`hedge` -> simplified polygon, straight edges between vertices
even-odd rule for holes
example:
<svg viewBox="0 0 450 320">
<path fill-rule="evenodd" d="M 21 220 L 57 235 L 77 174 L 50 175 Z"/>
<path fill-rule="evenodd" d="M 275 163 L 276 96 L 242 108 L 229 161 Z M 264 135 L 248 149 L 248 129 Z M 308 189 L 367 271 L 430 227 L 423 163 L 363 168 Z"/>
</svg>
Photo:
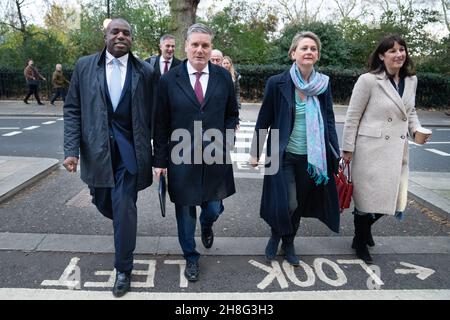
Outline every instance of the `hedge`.
<svg viewBox="0 0 450 320">
<path fill-rule="evenodd" d="M 417 73 L 418 85 L 416 99 L 416 106 L 422 108 L 448 108 L 450 105 L 450 76 L 430 73 Z M 287 70 L 291 66 L 283 65 L 236 65 L 236 68 L 241 75 L 240 85 L 242 98 L 251 101 L 260 101 L 263 96 L 265 83 L 269 77 Z M 353 87 L 357 80 L 360 74 L 364 73 L 364 70 L 350 69 L 344 69 L 333 67 L 319 67 L 318 71 L 328 75 L 331 78 L 333 99 L 335 103 L 344 104 L 348 104 L 350 99 Z"/>
<path fill-rule="evenodd" d="M 418 85 L 416 99 L 416 106 L 420 108 L 448 108 L 450 104 L 450 76 L 430 73 L 417 73 Z M 286 65 L 235 65 L 236 69 L 241 75 L 240 83 L 241 93 L 241 98 L 247 101 L 261 101 L 263 95 L 266 82 L 269 77 L 287 70 L 290 67 Z M 332 83 L 333 99 L 335 103 L 342 104 L 348 104 L 354 84 L 363 70 L 352 69 L 344 69 L 333 67 L 319 67 L 318 70 L 330 76 Z M 0 71 L 0 99 L 18 99 L 23 98 L 27 91 L 27 89 L 22 70 L 1 68 Z M 53 70 L 49 71 L 43 70 L 41 72 L 48 80 L 41 83 L 40 94 L 43 98 L 47 100 L 51 94 L 51 77 Z M 65 69 L 64 74 L 69 80 L 72 72 L 72 71 Z"/>
</svg>

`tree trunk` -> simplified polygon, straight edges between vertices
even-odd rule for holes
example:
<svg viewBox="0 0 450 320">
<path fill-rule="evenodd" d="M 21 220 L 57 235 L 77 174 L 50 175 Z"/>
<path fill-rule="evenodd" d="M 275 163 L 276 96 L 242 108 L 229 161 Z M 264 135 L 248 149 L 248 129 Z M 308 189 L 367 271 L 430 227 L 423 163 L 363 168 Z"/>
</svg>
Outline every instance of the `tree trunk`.
<svg viewBox="0 0 450 320">
<path fill-rule="evenodd" d="M 171 15 L 171 31 L 175 37 L 176 45 L 175 56 L 180 59 L 183 59 L 185 56 L 184 46 L 185 48 L 186 33 L 190 25 L 194 24 L 196 19 L 196 13 L 198 5 L 201 0 L 169 0 L 170 11 Z"/>
</svg>

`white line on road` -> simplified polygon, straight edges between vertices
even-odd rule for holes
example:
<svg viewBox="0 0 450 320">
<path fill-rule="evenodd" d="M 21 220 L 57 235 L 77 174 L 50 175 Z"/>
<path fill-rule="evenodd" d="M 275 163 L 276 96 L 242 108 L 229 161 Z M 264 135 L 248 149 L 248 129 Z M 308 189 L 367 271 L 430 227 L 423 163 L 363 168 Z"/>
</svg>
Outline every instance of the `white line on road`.
<svg viewBox="0 0 450 320">
<path fill-rule="evenodd" d="M 39 126 L 29 126 L 31 127 L 27 127 L 22 130 L 31 130 L 41 127 Z"/>
<path fill-rule="evenodd" d="M 17 135 L 23 132 L 21 131 L 15 131 L 11 132 L 1 135 L 7 137 Z"/>
<path fill-rule="evenodd" d="M 20 127 L 0 127 L 0 130 L 15 130 L 20 129 Z"/>
<path fill-rule="evenodd" d="M 56 123 L 56 121 L 49 121 L 42 123 L 42 124 L 46 125 Z"/>
<path fill-rule="evenodd" d="M 450 128 L 438 128 L 440 129 L 435 129 L 433 130 L 440 131 L 450 131 Z"/>
<path fill-rule="evenodd" d="M 450 290 L 446 289 L 433 289 L 391 290 L 382 289 L 384 290 L 339 290 L 305 291 L 265 292 L 250 292 L 246 293 L 238 292 L 206 292 L 194 293 L 186 292 L 182 293 L 178 292 L 130 292 L 120 299 L 122 300 L 290 300 L 294 299 L 303 300 L 352 300 L 356 299 L 361 300 L 446 300 L 450 299 Z M 0 288 L 0 300 L 96 300 L 115 299 L 110 290 L 104 291 L 53 289 L 6 288 Z"/>
<path fill-rule="evenodd" d="M 59 121 L 63 121 L 65 119 L 63 118 L 58 118 L 55 120 Z"/>
<path fill-rule="evenodd" d="M 426 150 L 433 153 L 443 156 L 450 156 L 450 154 L 436 149 L 430 149 L 426 148 L 425 150 Z"/>
</svg>

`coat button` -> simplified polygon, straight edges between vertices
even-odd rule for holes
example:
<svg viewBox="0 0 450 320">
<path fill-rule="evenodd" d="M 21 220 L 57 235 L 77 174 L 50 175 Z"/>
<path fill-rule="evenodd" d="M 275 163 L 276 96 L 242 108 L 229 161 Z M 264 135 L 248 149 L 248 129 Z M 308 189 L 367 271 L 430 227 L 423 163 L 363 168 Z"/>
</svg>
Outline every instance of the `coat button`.
<svg viewBox="0 0 450 320">
<path fill-rule="evenodd" d="M 401 120 L 406 121 L 407 121 L 407 118 L 404 118 Z"/>
<path fill-rule="evenodd" d="M 387 140 L 390 138 L 387 134 L 385 137 L 386 141 Z"/>
<path fill-rule="evenodd" d="M 405 136 L 403 135 L 402 134 L 401 139 L 405 139 Z"/>
<path fill-rule="evenodd" d="M 388 118 L 388 122 L 392 122 L 392 118 Z"/>
</svg>

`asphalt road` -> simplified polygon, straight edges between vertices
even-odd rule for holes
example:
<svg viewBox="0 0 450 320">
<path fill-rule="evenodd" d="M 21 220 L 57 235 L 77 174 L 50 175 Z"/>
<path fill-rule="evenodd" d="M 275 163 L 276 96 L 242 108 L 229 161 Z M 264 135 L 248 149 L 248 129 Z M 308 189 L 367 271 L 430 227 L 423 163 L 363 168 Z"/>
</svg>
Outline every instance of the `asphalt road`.
<svg viewBox="0 0 450 320">
<path fill-rule="evenodd" d="M 262 256 L 203 256 L 201 260 L 201 281 L 195 284 L 187 283 L 180 274 L 181 255 L 136 255 L 136 271 L 140 271 L 134 279 L 134 298 L 171 299 L 167 294 L 187 294 L 180 299 L 194 299 L 199 297 L 224 299 L 227 294 L 252 300 L 260 293 L 274 293 L 268 299 L 305 299 L 309 297 L 328 298 L 339 292 L 339 298 L 357 299 L 366 294 L 374 300 L 384 294 L 387 299 L 403 298 L 410 294 L 425 298 L 427 292 L 449 288 L 448 254 L 420 253 L 406 254 L 377 254 L 374 273 L 379 275 L 382 285 L 368 270 L 355 263 L 353 255 L 300 255 L 304 264 L 295 270 L 283 264 L 281 256 L 273 265 L 265 262 Z M 80 181 L 79 174 L 70 174 L 61 167 L 0 205 L 0 233 L 62 234 L 75 235 L 112 235 L 112 223 L 100 215 L 92 205 L 85 185 Z M 78 290 L 85 297 L 91 292 L 101 299 L 110 297 L 113 254 L 97 253 L 18 251 L 2 250 L 0 256 L 0 299 L 16 294 L 20 297 L 67 298 L 76 296 Z M 225 211 L 214 226 L 215 235 L 219 237 L 236 238 L 245 243 L 247 237 L 267 237 L 270 229 L 258 216 L 262 185 L 262 178 L 243 163 L 235 165 L 237 193 L 224 201 Z M 63 123 L 60 118 L 2 118 L 0 120 L 0 155 L 48 157 L 62 160 L 62 135 Z M 447 237 L 450 233 L 449 225 L 436 220 L 432 212 L 410 200 L 403 222 L 390 217 L 382 219 L 372 228 L 375 237 L 399 236 L 403 237 L 422 236 L 428 239 L 438 236 Z M 173 205 L 169 204 L 166 218 L 161 218 L 155 185 L 138 194 L 138 236 L 177 237 L 176 224 Z M 354 228 L 351 213 L 348 209 L 341 217 L 340 233 L 336 235 L 315 219 L 303 219 L 297 235 L 304 237 L 324 237 L 352 236 Z M 411 144 L 411 169 L 419 171 L 449 171 L 449 157 Z M 449 154 L 449 131 L 434 129 L 433 142 L 446 142 L 431 147 Z M 422 279 L 418 278 L 419 274 L 409 271 L 414 266 L 422 268 Z M 243 125 L 247 130 L 251 132 L 251 126 Z M 343 126 L 338 124 L 339 136 Z M 369 296 L 376 290 L 378 295 Z M 1 288 L 15 288 L 7 291 Z M 196 296 L 190 293 L 207 295 Z"/>
</svg>

